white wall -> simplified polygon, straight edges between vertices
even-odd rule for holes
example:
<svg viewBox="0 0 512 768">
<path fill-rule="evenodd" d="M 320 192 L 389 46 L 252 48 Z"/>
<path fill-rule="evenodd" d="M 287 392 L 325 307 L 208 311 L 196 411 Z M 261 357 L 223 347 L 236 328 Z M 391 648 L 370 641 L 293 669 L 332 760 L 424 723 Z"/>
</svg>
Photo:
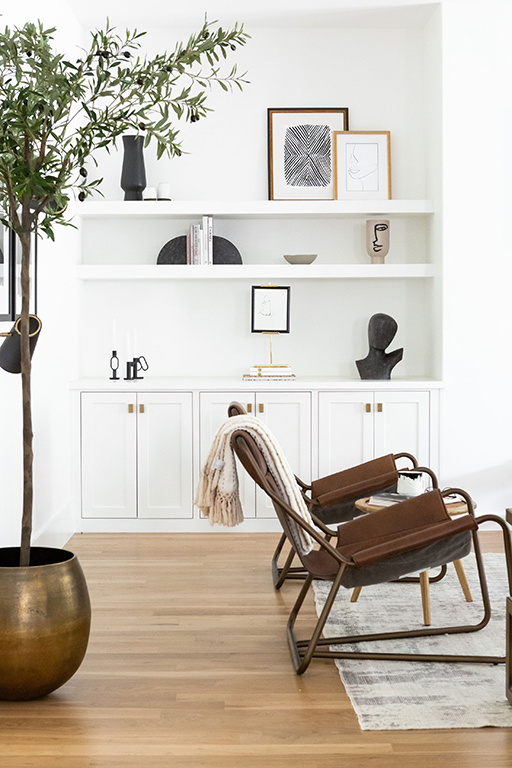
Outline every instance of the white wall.
<svg viewBox="0 0 512 768">
<path fill-rule="evenodd" d="M 348 106 L 350 110 L 350 127 L 354 130 L 391 130 L 393 146 L 393 197 L 424 197 L 425 191 L 422 29 L 417 29 L 271 28 L 248 28 L 251 38 L 244 47 L 233 53 L 226 70 L 236 61 L 240 73 L 247 71 L 248 83 L 241 94 L 237 89 L 229 96 L 213 85 L 209 102 L 214 111 L 206 118 L 194 124 L 183 124 L 181 131 L 185 153 L 181 158 L 156 160 L 154 149 L 148 148 L 145 154 L 148 186 L 156 186 L 160 180 L 170 182 L 172 198 L 177 200 L 240 199 L 267 199 L 267 107 L 328 106 Z M 122 152 L 101 156 L 100 172 L 104 179 L 102 191 L 107 199 L 124 199 L 119 185 Z M 149 54 L 173 49 L 176 41 L 188 38 L 193 29 L 151 29 L 144 40 L 144 49 Z"/>
<path fill-rule="evenodd" d="M 78 249 L 76 231 L 60 228 L 56 243 L 41 242 L 39 250 L 39 298 L 38 311 L 44 325 L 33 358 L 33 382 L 32 386 L 34 443 L 34 543 L 64 545 L 73 529 L 73 512 L 71 508 L 70 467 L 71 434 L 68 381 L 76 375 L 76 286 L 72 272 Z M 18 545 L 21 529 L 22 483 L 21 412 L 21 377 L 0 370 L 0 423 L 2 439 L 0 443 L 0 546 Z M 56 48 L 66 51 L 81 40 L 82 29 L 64 3 L 50 7 L 34 2 L 26 2 L 21 6 L 2 9 L 2 24 L 22 26 L 26 21 L 36 21 L 39 17 L 46 25 L 59 27 L 55 37 Z M 0 323 L 0 330 L 9 330 L 12 323 Z"/>
<path fill-rule="evenodd" d="M 480 512 L 500 512 L 512 502 L 512 400 L 510 394 L 512 359 L 510 343 L 510 293 L 512 282 L 510 231 L 512 204 L 512 159 L 510 137 L 512 118 L 509 81 L 512 70 L 512 51 L 508 34 L 512 25 L 512 6 L 508 0 L 490 0 L 484 4 L 475 0 L 445 0 L 443 7 L 443 46 L 444 84 L 443 107 L 444 163 L 444 249 L 445 271 L 444 311 L 445 315 L 444 366 L 447 387 L 444 400 L 442 447 L 444 481 L 466 487 L 478 502 Z"/>
</svg>

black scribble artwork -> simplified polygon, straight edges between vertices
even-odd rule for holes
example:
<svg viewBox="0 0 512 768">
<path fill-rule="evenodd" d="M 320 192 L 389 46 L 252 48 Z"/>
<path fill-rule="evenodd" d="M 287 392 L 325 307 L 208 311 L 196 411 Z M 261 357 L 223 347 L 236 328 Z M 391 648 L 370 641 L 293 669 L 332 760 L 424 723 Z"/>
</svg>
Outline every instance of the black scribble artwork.
<svg viewBox="0 0 512 768">
<path fill-rule="evenodd" d="M 318 125 L 305 124 L 287 127 L 285 134 L 284 151 L 284 173 L 286 184 L 290 186 L 315 187 L 325 187 L 330 184 L 332 172 L 331 155 L 331 128 L 327 125 Z"/>
</svg>

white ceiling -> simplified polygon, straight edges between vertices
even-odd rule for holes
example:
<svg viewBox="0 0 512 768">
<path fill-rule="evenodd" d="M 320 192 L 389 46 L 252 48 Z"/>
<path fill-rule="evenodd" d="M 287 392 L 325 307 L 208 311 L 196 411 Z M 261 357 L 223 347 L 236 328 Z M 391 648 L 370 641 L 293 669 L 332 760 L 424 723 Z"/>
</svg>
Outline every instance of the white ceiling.
<svg viewBox="0 0 512 768">
<path fill-rule="evenodd" d="M 163 26 L 180 28 L 201 25 L 206 11 L 210 20 L 219 20 L 220 24 L 229 25 L 236 21 L 242 22 L 248 27 L 310 26 L 391 27 L 413 28 L 425 26 L 439 3 L 422 0 L 234 0 L 182 0 L 178 3 L 171 0 L 143 0 L 139 2 L 131 0 L 66 0 L 82 25 L 87 28 L 103 26 L 107 15 L 114 26 L 137 26 L 140 30 Z"/>
</svg>

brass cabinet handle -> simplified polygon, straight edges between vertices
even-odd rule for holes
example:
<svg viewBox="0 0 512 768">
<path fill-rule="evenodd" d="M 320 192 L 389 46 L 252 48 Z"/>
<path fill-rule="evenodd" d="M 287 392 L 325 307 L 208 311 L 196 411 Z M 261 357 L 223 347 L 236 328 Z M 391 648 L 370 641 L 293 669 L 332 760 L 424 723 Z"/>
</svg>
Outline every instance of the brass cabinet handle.
<svg viewBox="0 0 512 768">
<path fill-rule="evenodd" d="M 133 404 L 128 404 L 128 413 L 130 413 L 130 414 L 134 412 L 134 408 Z"/>
<path fill-rule="evenodd" d="M 372 412 L 371 411 L 371 403 L 366 403 L 365 406 L 365 411 L 368 413 Z"/>
<path fill-rule="evenodd" d="M 140 404 L 139 407 L 139 411 L 142 415 L 145 411 L 145 407 L 144 404 Z"/>
<path fill-rule="evenodd" d="M 377 406 L 377 411 L 379 412 L 383 412 L 383 405 L 382 403 L 378 403 Z"/>
<path fill-rule="evenodd" d="M 259 405 L 259 413 L 264 413 L 264 405 L 265 404 L 261 403 Z"/>
<path fill-rule="evenodd" d="M 247 411 L 248 413 L 252 413 L 252 405 L 253 404 L 249 403 L 247 405 Z"/>
</svg>

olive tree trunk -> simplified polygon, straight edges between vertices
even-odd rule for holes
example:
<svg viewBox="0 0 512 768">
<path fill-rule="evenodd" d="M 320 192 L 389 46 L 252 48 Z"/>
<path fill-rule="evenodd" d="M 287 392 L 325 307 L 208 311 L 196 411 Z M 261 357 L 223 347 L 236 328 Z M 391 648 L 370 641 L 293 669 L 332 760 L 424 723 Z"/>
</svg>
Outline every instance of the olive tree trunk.
<svg viewBox="0 0 512 768">
<path fill-rule="evenodd" d="M 20 236 L 22 256 L 21 265 L 21 286 L 22 302 L 19 328 L 21 335 L 21 362 L 22 396 L 23 440 L 23 506 L 21 540 L 20 557 L 20 566 L 28 566 L 30 562 L 30 550 L 32 527 L 33 493 L 33 440 L 31 402 L 31 360 L 29 338 L 30 263 L 31 223 L 31 214 L 28 200 L 22 203 L 21 220 L 23 232 Z"/>
</svg>

